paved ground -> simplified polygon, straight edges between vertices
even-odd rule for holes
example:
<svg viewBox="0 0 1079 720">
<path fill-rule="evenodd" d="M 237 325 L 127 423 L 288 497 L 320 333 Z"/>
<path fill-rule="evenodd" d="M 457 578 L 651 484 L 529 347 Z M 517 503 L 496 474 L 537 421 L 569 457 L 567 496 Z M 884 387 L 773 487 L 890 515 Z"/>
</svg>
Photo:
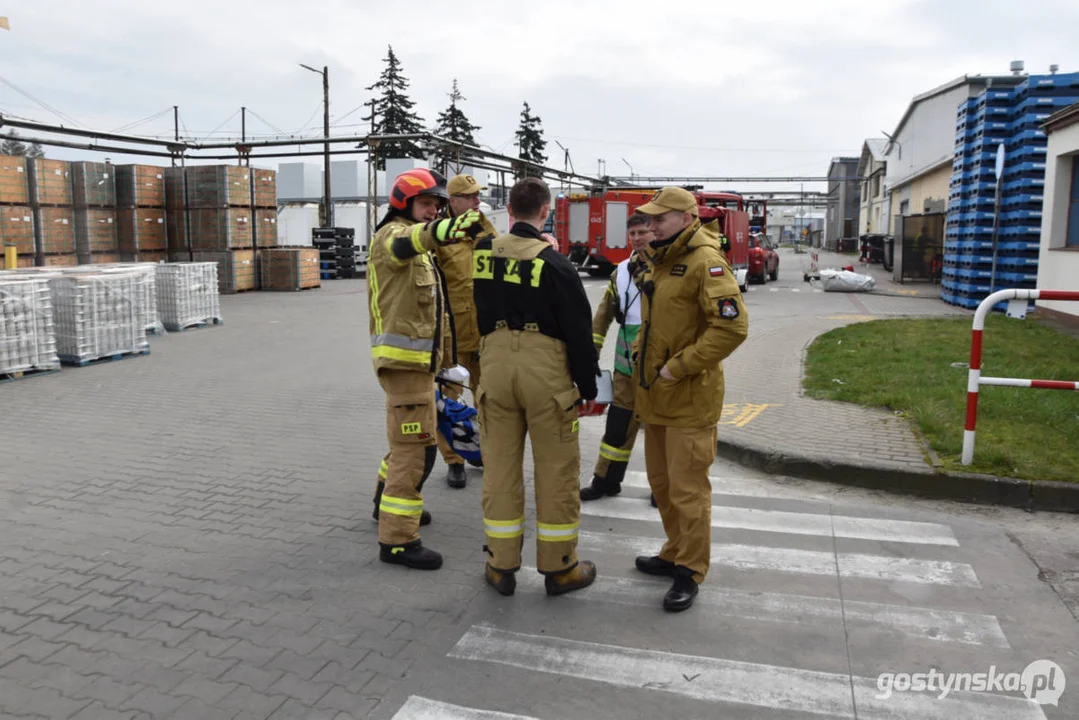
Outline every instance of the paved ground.
<svg viewBox="0 0 1079 720">
<path fill-rule="evenodd" d="M 910 717 L 1072 718 L 1079 714 L 1074 684 L 1079 681 L 1079 535 L 1074 518 L 912 499 L 753 472 L 720 460 L 714 467 L 714 568 L 695 609 L 670 617 L 657 606 L 666 587 L 632 571 L 632 555 L 657 548 L 663 531 L 647 501 L 638 453 L 623 498 L 588 505 L 581 545 L 598 564 L 603 581 L 576 596 L 547 600 L 529 572 L 515 598 L 496 597 L 484 584 L 478 473 L 463 492 L 446 488 L 439 463 L 426 495 L 436 518 L 423 537 L 447 557 L 438 573 L 421 574 L 379 565 L 369 497 L 384 444 L 380 398 L 367 357 L 364 283 L 343 281 L 300 294 L 251 294 L 222 298 L 226 325 L 154 339 L 150 356 L 0 385 L 0 718 L 398 718 L 707 718 Z M 790 415 L 788 396 L 769 393 L 789 378 L 806 325 L 834 327 L 834 316 L 904 312 L 925 300 L 814 295 L 787 254 L 782 280 L 749 293 L 755 334 L 729 365 L 729 402 L 784 406 L 738 410 L 742 426 L 723 425 L 777 444 L 798 441 L 789 425 L 822 425 L 823 414 Z M 1057 707 L 1021 702 L 1019 692 L 956 694 L 942 701 L 911 692 L 875 699 L 878 673 L 1016 671 L 1041 658 L 1053 659 L 1074 682 Z M 602 418 L 582 421 L 583 474 L 587 474 L 602 431 Z M 796 346 L 759 352 L 769 336 L 799 337 Z"/>
<path fill-rule="evenodd" d="M 720 425 L 720 439 L 742 446 L 767 450 L 780 449 L 788 455 L 829 462 L 869 463 L 880 468 L 925 470 L 930 462 L 926 450 L 907 422 L 891 413 L 848 404 L 822 402 L 804 397 L 801 384 L 805 348 L 821 333 L 854 322 L 890 317 L 966 314 L 935 299 L 901 294 L 910 291 L 927 292 L 927 286 L 902 286 L 886 281 L 878 265 L 871 269 L 878 277 L 877 294 L 827 293 L 803 281 L 804 268 L 809 268 L 810 255 L 782 251 L 779 281 L 750 286 L 751 342 L 745 343 L 726 364 L 728 414 Z M 821 268 L 847 265 L 851 258 L 822 252 L 818 261 Z"/>
</svg>

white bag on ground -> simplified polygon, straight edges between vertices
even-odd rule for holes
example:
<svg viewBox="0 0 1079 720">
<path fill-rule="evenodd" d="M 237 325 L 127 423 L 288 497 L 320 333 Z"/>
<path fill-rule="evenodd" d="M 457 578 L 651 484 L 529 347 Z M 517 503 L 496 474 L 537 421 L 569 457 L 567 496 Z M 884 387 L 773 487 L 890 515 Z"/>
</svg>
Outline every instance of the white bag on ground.
<svg viewBox="0 0 1079 720">
<path fill-rule="evenodd" d="M 871 276 L 844 270 L 828 269 L 819 270 L 820 277 L 824 292 L 869 292 L 875 287 L 875 279 Z"/>
</svg>

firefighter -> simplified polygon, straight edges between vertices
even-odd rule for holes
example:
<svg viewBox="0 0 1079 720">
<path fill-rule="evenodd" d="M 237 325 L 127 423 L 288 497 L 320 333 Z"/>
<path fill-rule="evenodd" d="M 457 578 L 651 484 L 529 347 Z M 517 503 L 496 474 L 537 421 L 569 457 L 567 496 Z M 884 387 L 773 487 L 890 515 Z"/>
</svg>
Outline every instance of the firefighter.
<svg viewBox="0 0 1079 720">
<path fill-rule="evenodd" d="M 389 192 L 389 210 L 378 226 L 370 248 L 367 279 L 373 364 L 387 400 L 387 433 L 390 449 L 383 463 L 375 500 L 379 523 L 380 561 L 433 571 L 442 565 L 442 555 L 423 546 L 418 531 L 424 510 L 421 489 L 435 462 L 437 437 L 434 377 L 446 359 L 442 348 L 447 341 L 453 351 L 453 326 L 446 323 L 446 297 L 444 280 L 431 256 L 431 251 L 476 235 L 481 227 L 478 214 L 469 211 L 455 218 L 438 219 L 438 213 L 448 197 L 445 177 L 429 169 L 412 169 L 397 176 Z"/>
<path fill-rule="evenodd" d="M 471 239 L 436 249 L 436 258 L 440 269 L 445 276 L 450 310 L 456 333 L 457 351 L 456 361 L 470 372 L 469 386 L 473 388 L 477 387 L 480 373 L 478 359 L 479 337 L 474 306 L 472 274 L 472 251 L 475 243 Z M 449 201 L 442 213 L 444 217 L 454 218 L 470 211 L 478 213 L 482 229 L 477 238 L 497 236 L 498 232 L 490 221 L 479 209 L 481 191 L 486 189 L 472 175 L 458 174 L 448 182 Z M 448 467 L 446 481 L 450 488 L 463 489 L 467 482 L 463 458 L 453 451 L 448 442 L 440 435 L 438 439 L 439 450 Z M 447 396 L 458 400 L 463 394 L 463 388 L 458 389 L 451 384 L 442 384 L 442 392 Z"/>
<path fill-rule="evenodd" d="M 649 574 L 673 577 L 673 584 L 662 601 L 665 610 L 674 612 L 689 609 L 708 570 L 710 558 L 711 487 L 708 474 L 716 454 L 716 431 L 723 407 L 724 383 L 722 362 L 747 338 L 748 316 L 734 273 L 720 247 L 718 223 L 700 224 L 695 197 L 683 188 L 665 187 L 637 211 L 650 216 L 653 234 L 651 262 L 642 279 L 642 327 L 638 353 L 639 383 L 635 398 L 637 419 L 645 425 L 645 456 L 647 473 L 668 539 L 657 555 L 636 557 L 636 569 Z"/>
<path fill-rule="evenodd" d="M 515 573 L 520 567 L 525 518 L 523 463 L 525 436 L 531 437 L 537 516 L 537 568 L 545 577 L 546 593 L 556 595 L 586 587 L 594 581 L 597 571 L 592 561 L 578 561 L 576 549 L 580 516 L 579 479 L 578 404 L 596 398 L 598 362 L 590 327 L 591 309 L 576 268 L 541 236 L 552 198 L 548 186 L 537 178 L 525 178 L 511 188 L 508 207 L 516 220 L 509 234 L 478 242 L 473 253 L 473 280 L 480 340 L 481 380 L 477 396 L 484 459 L 483 498 L 487 582 L 503 595 L 513 595 L 516 586 Z"/>
<path fill-rule="evenodd" d="M 580 490 L 581 501 L 591 501 L 607 496 L 618 495 L 639 430 L 639 424 L 633 417 L 634 393 L 633 349 L 638 337 L 641 322 L 640 307 L 640 289 L 633 278 L 636 269 L 642 263 L 649 243 L 653 238 L 647 215 L 635 214 L 627 222 L 628 239 L 632 250 L 631 256 L 618 264 L 594 317 L 592 327 L 593 339 L 597 352 L 601 350 L 611 323 L 616 320 L 619 325 L 615 355 L 613 380 L 614 398 L 608 411 L 605 430 L 591 484 Z"/>
</svg>

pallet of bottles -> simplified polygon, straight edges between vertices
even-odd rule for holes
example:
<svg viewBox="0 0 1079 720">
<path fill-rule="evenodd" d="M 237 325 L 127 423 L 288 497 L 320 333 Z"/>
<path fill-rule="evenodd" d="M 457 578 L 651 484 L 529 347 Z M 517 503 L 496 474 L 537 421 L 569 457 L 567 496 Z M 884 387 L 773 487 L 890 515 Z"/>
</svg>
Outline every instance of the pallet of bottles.
<svg viewBox="0 0 1079 720">
<path fill-rule="evenodd" d="M 167 262 L 154 265 L 158 311 L 165 329 L 169 331 L 180 331 L 190 328 L 223 323 L 220 306 L 220 297 L 217 262 Z"/>
<path fill-rule="evenodd" d="M 51 289 L 46 275 L 0 271 L 0 381 L 58 370 L 60 363 L 56 349 L 56 334 Z"/>
</svg>

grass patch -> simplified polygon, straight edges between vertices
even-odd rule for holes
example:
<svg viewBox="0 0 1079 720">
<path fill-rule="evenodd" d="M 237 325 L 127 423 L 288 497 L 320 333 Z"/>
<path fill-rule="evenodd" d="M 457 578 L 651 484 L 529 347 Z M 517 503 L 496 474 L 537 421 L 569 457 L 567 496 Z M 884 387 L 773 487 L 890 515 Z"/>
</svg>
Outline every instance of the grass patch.
<svg viewBox="0 0 1079 720">
<path fill-rule="evenodd" d="M 947 470 L 962 470 L 1035 480 L 1079 481 L 1079 392 L 981 386 L 974 463 L 968 467 L 960 465 L 972 323 L 969 317 L 872 321 L 843 327 L 820 336 L 808 350 L 805 388 L 809 396 L 899 411 L 918 426 Z M 987 320 L 982 365 L 985 376 L 1079 381 L 1079 338 L 1062 334 L 1031 318 L 1018 322 L 993 313 Z"/>
</svg>

